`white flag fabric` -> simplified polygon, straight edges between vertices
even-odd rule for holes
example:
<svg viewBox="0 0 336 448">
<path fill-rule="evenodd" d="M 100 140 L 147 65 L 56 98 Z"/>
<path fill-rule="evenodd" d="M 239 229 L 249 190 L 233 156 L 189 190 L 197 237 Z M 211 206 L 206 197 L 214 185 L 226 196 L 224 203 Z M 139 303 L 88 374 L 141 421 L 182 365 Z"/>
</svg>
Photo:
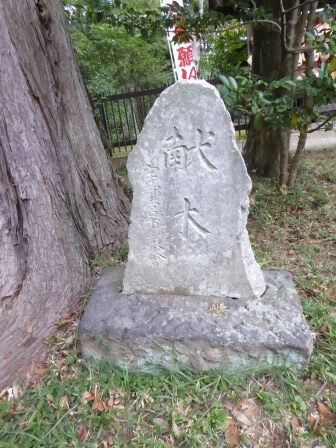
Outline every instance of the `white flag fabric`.
<svg viewBox="0 0 336 448">
<path fill-rule="evenodd" d="M 174 37 L 178 31 L 175 26 L 167 30 L 167 38 L 171 57 L 175 80 L 180 80 L 184 79 L 189 80 L 193 80 L 197 79 L 197 67 L 195 59 L 195 54 L 192 39 L 188 42 L 178 43 L 173 41 Z M 172 0 L 161 0 L 161 7 L 172 5 Z M 184 6 L 183 0 L 175 0 L 180 6 Z"/>
</svg>

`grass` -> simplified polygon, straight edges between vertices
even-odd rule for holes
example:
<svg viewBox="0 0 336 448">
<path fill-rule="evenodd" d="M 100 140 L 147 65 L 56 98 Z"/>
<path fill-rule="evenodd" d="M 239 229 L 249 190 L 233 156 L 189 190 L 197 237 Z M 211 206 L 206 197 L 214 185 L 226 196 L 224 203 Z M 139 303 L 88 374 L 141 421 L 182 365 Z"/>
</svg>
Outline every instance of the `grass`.
<svg viewBox="0 0 336 448">
<path fill-rule="evenodd" d="M 28 447 L 141 447 L 160 448 L 227 447 L 306 448 L 319 447 L 336 448 L 335 418 L 336 406 L 336 162 L 332 160 L 318 161 L 306 160 L 295 188 L 290 191 L 279 191 L 275 183 L 269 180 L 254 179 L 249 227 L 251 241 L 258 259 L 264 269 L 271 267 L 284 268 L 292 272 L 309 322 L 316 334 L 315 348 L 309 368 L 299 372 L 292 369 L 270 369 L 266 371 L 248 372 L 240 376 L 221 375 L 215 372 L 201 373 L 190 371 L 162 371 L 161 375 L 136 374 L 116 369 L 106 364 L 90 365 L 80 359 L 76 336 L 78 320 L 77 313 L 65 317 L 59 324 L 57 333 L 49 342 L 51 349 L 48 362 L 37 369 L 35 379 L 27 389 L 15 384 L 10 392 L 6 391 L 0 401 L 0 448 Z M 91 266 L 98 271 L 116 260 L 95 259 Z M 124 261 L 128 248 L 123 248 L 117 257 L 117 262 Z M 83 307 L 83 299 L 79 304 L 79 310 Z"/>
</svg>

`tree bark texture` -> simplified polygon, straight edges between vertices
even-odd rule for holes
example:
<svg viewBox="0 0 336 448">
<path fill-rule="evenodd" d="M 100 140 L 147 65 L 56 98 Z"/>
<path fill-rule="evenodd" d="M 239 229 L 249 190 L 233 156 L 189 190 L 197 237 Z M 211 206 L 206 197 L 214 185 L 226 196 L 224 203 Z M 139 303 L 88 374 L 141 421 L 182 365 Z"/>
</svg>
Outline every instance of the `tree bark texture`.
<svg viewBox="0 0 336 448">
<path fill-rule="evenodd" d="M 252 119 L 250 124 L 246 143 L 243 152 L 249 171 L 255 171 L 259 176 L 272 177 L 277 176 L 279 172 L 279 156 L 282 148 L 284 135 L 283 130 L 273 130 L 267 129 L 255 130 Z M 282 53 L 281 34 L 279 29 L 272 25 L 267 23 L 255 23 L 253 29 L 252 73 L 267 81 L 275 80 L 280 78 L 282 67 Z M 267 11 L 271 12 L 276 22 L 280 22 L 280 7 L 278 1 L 262 0 L 257 4 Z"/>
<path fill-rule="evenodd" d="M 287 182 L 289 187 L 293 187 L 295 183 L 300 162 L 302 158 L 308 134 L 308 130 L 307 129 L 300 132 L 299 139 L 296 151 L 291 163 L 288 175 L 288 178 Z M 311 5 L 308 16 L 308 9 L 305 14 L 305 21 L 307 21 L 307 25 L 306 27 L 308 32 L 313 33 L 317 7 L 319 5 L 317 1 Z M 314 49 L 309 49 L 304 52 L 306 65 L 305 74 L 307 77 L 311 77 L 313 73 L 314 61 Z M 314 105 L 314 99 L 307 94 L 304 99 L 304 103 L 307 108 L 312 109 Z"/>
<path fill-rule="evenodd" d="M 123 243 L 127 234 L 129 202 L 109 167 L 108 162 L 76 62 L 63 14 L 63 9 L 60 0 L 7 0 L 0 3 L 0 274 L 0 384 L 12 382 L 13 376 L 26 371 L 27 367 L 43 353 L 43 339 L 50 334 L 57 319 L 67 311 L 72 300 L 82 293 L 90 278 L 89 259 L 101 252 L 111 253 Z"/>
<path fill-rule="evenodd" d="M 312 28 L 317 6 L 317 2 L 294 0 L 259 0 L 258 5 L 271 13 L 275 21 L 281 25 L 281 31 L 264 23 L 253 25 L 253 36 L 254 40 L 252 73 L 257 75 L 266 81 L 270 81 L 284 77 L 296 79 L 297 75 L 297 67 L 300 53 L 297 49 L 304 51 L 302 44 L 305 30 Z M 251 121 L 246 144 L 244 150 L 244 154 L 249 170 L 253 170 L 259 175 L 269 177 L 279 177 L 281 186 L 293 183 L 288 178 L 298 170 L 288 170 L 289 164 L 290 131 L 263 129 L 256 132 Z M 299 154 L 301 155 L 304 148 L 302 137 L 299 146 Z M 306 54 L 307 65 L 312 69 L 313 63 Z M 280 89 L 278 95 L 286 93 Z M 301 156 L 295 158 L 299 164 Z M 310 73 L 306 71 L 307 76 Z"/>
</svg>

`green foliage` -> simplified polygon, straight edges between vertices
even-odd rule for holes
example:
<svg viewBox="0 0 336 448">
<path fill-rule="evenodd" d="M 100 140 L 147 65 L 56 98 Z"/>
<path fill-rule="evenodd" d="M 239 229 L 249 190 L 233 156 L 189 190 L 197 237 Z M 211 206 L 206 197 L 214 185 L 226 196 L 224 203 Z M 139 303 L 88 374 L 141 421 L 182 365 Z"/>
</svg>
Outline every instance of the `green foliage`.
<svg viewBox="0 0 336 448">
<path fill-rule="evenodd" d="M 69 22 L 73 24 L 97 23 L 103 21 L 114 26 L 123 27 L 130 33 L 140 33 L 144 38 L 152 37 L 158 34 L 164 35 L 167 29 L 174 26 L 180 28 L 175 39 L 185 41 L 190 40 L 192 34 L 198 36 L 211 29 L 215 30 L 226 21 L 224 16 L 206 10 L 203 16 L 199 16 L 197 2 L 189 2 L 186 6 L 182 7 L 176 4 L 171 7 L 167 6 L 159 9 L 158 1 L 126 0 L 73 0 L 71 1 L 64 1 Z"/>
<path fill-rule="evenodd" d="M 121 263 L 126 261 L 128 256 L 128 251 L 129 249 L 127 244 L 125 244 L 120 247 L 117 251 L 113 257 L 105 257 L 101 255 L 98 256 L 91 260 L 90 265 L 90 266 L 93 270 L 97 270 L 98 272 L 109 267 L 114 266 Z"/>
<path fill-rule="evenodd" d="M 171 64 L 169 58 L 167 43 L 162 39 L 150 42 L 138 35 L 129 35 L 125 29 L 111 26 L 105 23 L 91 24 L 88 31 L 84 32 L 77 28 L 73 29 L 72 34 L 80 67 L 89 90 L 94 97 L 107 95 L 113 91 L 121 89 L 128 90 L 136 88 L 143 88 L 171 81 Z"/>
<path fill-rule="evenodd" d="M 228 107 L 244 115 L 253 117 L 255 129 L 259 131 L 263 128 L 284 129 L 295 129 L 301 131 L 306 131 L 311 123 L 322 121 L 327 117 L 320 111 L 320 106 L 336 100 L 336 82 L 329 73 L 325 64 L 321 69 L 317 70 L 317 75 L 302 78 L 295 81 L 285 77 L 271 82 L 266 82 L 255 76 L 245 77 L 240 76 L 236 77 L 220 76 L 222 83 L 219 87 L 219 91 Z M 306 96 L 312 97 L 314 106 L 310 108 L 304 102 L 296 100 Z"/>
<path fill-rule="evenodd" d="M 124 14 L 121 2 L 112 2 L 105 0 L 75 0 L 66 2 L 66 11 L 78 61 L 88 89 L 93 98 L 102 97 L 119 90 L 130 90 L 136 88 L 144 88 L 172 81 L 171 64 L 167 43 L 164 32 L 160 35 L 153 33 L 149 34 L 143 31 L 131 30 L 119 23 Z M 146 7 L 152 4 L 153 14 L 157 12 L 153 3 L 148 1 L 144 3 L 137 0 L 128 3 L 128 8 L 132 10 L 134 15 L 141 17 Z"/>
<path fill-rule="evenodd" d="M 336 101 L 336 24 L 332 18 L 335 11 L 326 8 L 322 19 L 329 23 L 331 29 L 310 33 L 306 33 L 307 45 L 315 48 L 321 55 L 322 62 L 319 68 L 314 68 L 312 75 L 300 77 L 294 81 L 287 77 L 271 82 L 267 82 L 259 77 L 253 76 L 237 76 L 235 81 L 224 69 L 225 76 L 220 76 L 223 84 L 219 89 L 228 107 L 247 116 L 253 117 L 254 126 L 257 131 L 266 128 L 290 130 L 308 131 L 312 122 L 326 122 L 328 117 L 321 113 L 320 106 Z M 255 18 L 267 18 L 267 13 L 258 16 L 257 12 L 262 13 L 258 7 L 255 11 Z M 333 126 L 331 121 L 325 123 L 325 129 L 329 129 Z M 309 102 L 302 99 L 309 98 Z"/>
<path fill-rule="evenodd" d="M 321 21 L 328 23 L 328 28 L 323 27 L 323 31 L 318 32 L 313 34 L 307 32 L 306 35 L 307 41 L 317 49 L 320 53 L 325 54 L 332 55 L 336 55 L 336 40 L 335 36 L 336 32 L 336 25 L 335 21 L 336 7 L 330 8 L 326 7 L 324 11 L 321 16 Z"/>
<path fill-rule="evenodd" d="M 108 23 L 113 26 L 123 27 L 130 33 L 137 33 L 147 37 L 154 36 L 158 31 L 163 32 L 172 20 L 167 17 L 167 8 L 159 9 L 159 0 L 152 1 L 148 0 L 132 0 L 128 1 L 124 0 L 116 0 L 112 1 L 108 0 L 65 0 L 64 4 L 69 23 L 72 25 L 90 25 L 94 23 Z"/>
<path fill-rule="evenodd" d="M 110 2 L 106 0 L 77 0 L 72 2 L 76 10 L 68 14 L 70 23 L 80 24 L 80 31 L 75 32 L 75 40 L 81 65 L 91 92 L 106 94 L 114 79 L 116 85 L 134 86 L 134 79 L 144 87 L 150 83 L 166 81 L 169 68 L 169 58 L 166 52 L 166 65 L 162 64 L 164 49 L 162 53 L 157 49 L 167 48 L 164 40 L 155 48 L 158 33 L 164 34 L 167 27 L 176 26 L 179 30 L 175 40 L 186 41 L 192 36 L 213 35 L 207 42 L 208 48 L 201 65 L 206 73 L 214 76 L 220 73 L 237 78 L 237 85 L 226 85 L 225 80 L 220 90 L 229 107 L 253 118 L 256 129 L 267 127 L 282 129 L 297 129 L 301 131 L 307 130 L 312 121 L 323 121 L 325 117 L 319 111 L 319 106 L 335 99 L 336 48 L 335 25 L 334 21 L 330 20 L 331 30 L 315 35 L 307 33 L 307 41 L 328 57 L 314 76 L 293 82 L 285 77 L 270 84 L 261 79 L 246 76 L 246 61 L 245 28 L 241 26 L 240 20 L 275 20 L 267 9 L 260 8 L 260 2 L 235 2 L 237 20 L 206 10 L 203 16 L 199 15 L 195 2 L 190 2 L 189 6 L 184 7 L 160 8 L 147 2 L 141 4 L 140 0 Z M 296 101 L 297 92 L 314 100 L 314 108 Z M 326 9 L 324 19 L 329 20 L 334 11 Z M 91 45 L 84 44 L 84 37 L 77 33 L 83 33 Z M 115 34 L 113 48 L 108 44 Z M 89 24 L 92 31 L 88 32 L 84 26 Z M 158 69 L 164 66 L 163 73 Z"/>
<path fill-rule="evenodd" d="M 128 261 L 127 260 L 129 250 L 128 245 L 123 245 L 118 251 L 116 255 L 117 260 L 118 260 L 122 262 Z"/>
<path fill-rule="evenodd" d="M 201 60 L 201 68 L 205 73 L 211 77 L 216 77 L 221 74 L 233 76 L 246 74 L 248 70 L 247 57 L 248 59 L 247 49 L 246 28 L 241 26 L 237 26 L 237 28 L 219 31 L 213 35 L 207 35 L 207 49 Z M 238 24 L 237 20 L 233 20 L 230 24 L 230 26 Z"/>
<path fill-rule="evenodd" d="M 228 417 L 228 413 L 221 403 L 219 401 L 215 401 L 212 406 L 211 410 L 209 410 L 206 416 L 203 426 L 203 431 L 208 432 L 212 430 L 219 431 L 224 428 L 225 421 L 226 421 Z"/>
</svg>

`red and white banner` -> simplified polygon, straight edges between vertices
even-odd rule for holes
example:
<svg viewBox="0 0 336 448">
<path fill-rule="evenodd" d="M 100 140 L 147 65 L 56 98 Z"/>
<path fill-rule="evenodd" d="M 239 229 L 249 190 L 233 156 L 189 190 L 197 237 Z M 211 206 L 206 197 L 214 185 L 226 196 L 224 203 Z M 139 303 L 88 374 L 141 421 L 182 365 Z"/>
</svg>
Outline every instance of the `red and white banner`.
<svg viewBox="0 0 336 448">
<path fill-rule="evenodd" d="M 195 55 L 196 53 L 195 48 L 195 44 L 192 40 L 189 42 L 178 43 L 173 41 L 174 36 L 176 35 L 177 31 L 176 27 L 172 27 L 167 32 L 167 38 L 171 56 L 175 80 L 179 80 L 183 79 L 190 80 L 197 79 L 197 67 Z M 171 5 L 172 0 L 161 0 L 161 5 L 162 7 Z M 175 3 L 177 3 L 181 6 L 183 6 L 183 0 L 175 0 Z"/>
</svg>

